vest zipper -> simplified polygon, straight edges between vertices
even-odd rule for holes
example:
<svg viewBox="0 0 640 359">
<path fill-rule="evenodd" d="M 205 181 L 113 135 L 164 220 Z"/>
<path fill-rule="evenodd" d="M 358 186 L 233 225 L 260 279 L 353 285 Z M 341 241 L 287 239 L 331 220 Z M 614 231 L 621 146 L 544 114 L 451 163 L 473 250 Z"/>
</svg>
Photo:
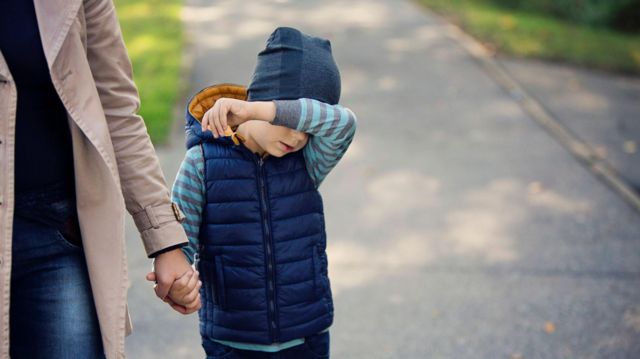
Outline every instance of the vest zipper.
<svg viewBox="0 0 640 359">
<path fill-rule="evenodd" d="M 278 342 L 278 338 L 277 331 L 278 327 L 276 319 L 277 318 L 276 309 L 275 272 L 273 246 L 269 222 L 269 218 L 268 203 L 266 193 L 266 187 L 264 169 L 264 159 L 260 156 L 258 160 L 259 172 L 260 196 L 262 203 L 261 209 L 262 211 L 262 219 L 265 236 L 265 249 L 267 257 L 267 287 L 268 299 L 269 327 L 270 336 L 272 342 Z"/>
</svg>

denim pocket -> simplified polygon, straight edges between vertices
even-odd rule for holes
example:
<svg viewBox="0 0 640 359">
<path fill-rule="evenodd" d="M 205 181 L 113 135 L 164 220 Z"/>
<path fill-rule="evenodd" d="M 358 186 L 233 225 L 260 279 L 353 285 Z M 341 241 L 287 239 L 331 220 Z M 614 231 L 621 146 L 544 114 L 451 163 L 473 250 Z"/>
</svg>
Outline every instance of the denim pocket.
<svg viewBox="0 0 640 359">
<path fill-rule="evenodd" d="M 58 242 L 62 244 L 65 248 L 69 248 L 75 250 L 82 250 L 81 246 L 71 241 L 66 237 L 64 236 L 60 230 L 54 230 L 54 236 L 57 241 Z"/>
</svg>

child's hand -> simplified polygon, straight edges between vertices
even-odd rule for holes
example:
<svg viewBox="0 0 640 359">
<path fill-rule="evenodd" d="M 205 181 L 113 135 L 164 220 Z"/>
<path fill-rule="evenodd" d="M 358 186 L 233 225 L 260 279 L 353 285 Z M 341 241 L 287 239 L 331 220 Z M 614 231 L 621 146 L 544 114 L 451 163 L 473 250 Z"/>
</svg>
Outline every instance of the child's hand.
<svg viewBox="0 0 640 359">
<path fill-rule="evenodd" d="M 199 278 L 199 272 L 192 270 L 186 272 L 172 284 L 169 293 L 163 300 L 171 306 L 175 310 L 183 314 L 190 314 L 200 309 L 201 305 L 201 299 L 199 293 L 202 284 Z M 147 274 L 146 279 L 153 282 L 157 279 L 154 271 Z"/>
<path fill-rule="evenodd" d="M 214 138 L 225 135 L 226 130 L 228 126 L 234 127 L 250 120 L 259 120 L 271 122 L 275 117 L 275 105 L 272 101 L 262 102 L 250 102 L 228 98 L 220 98 L 215 102 L 214 106 L 205 113 L 202 119 L 202 131 L 210 130 L 213 134 Z"/>
<path fill-rule="evenodd" d="M 250 103 L 245 101 L 228 98 L 220 98 L 215 102 L 214 106 L 205 113 L 202 120 L 202 130 L 205 131 L 208 129 L 212 132 L 214 137 L 224 136 L 228 125 L 233 127 L 250 120 Z"/>
<path fill-rule="evenodd" d="M 200 296 L 199 291 L 203 283 L 199 279 L 199 272 L 195 271 L 189 271 L 173 283 L 169 292 L 168 296 L 174 304 L 183 306 L 190 313 L 200 308 Z"/>
</svg>

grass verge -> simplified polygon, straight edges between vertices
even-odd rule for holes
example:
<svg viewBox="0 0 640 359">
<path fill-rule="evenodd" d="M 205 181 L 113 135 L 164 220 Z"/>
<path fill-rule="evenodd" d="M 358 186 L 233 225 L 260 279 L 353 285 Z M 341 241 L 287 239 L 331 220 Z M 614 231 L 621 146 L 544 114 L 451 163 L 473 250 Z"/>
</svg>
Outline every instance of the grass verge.
<svg viewBox="0 0 640 359">
<path fill-rule="evenodd" d="M 605 29 L 595 28 L 563 21 L 543 15 L 505 9 L 481 0 L 419 0 L 417 1 L 459 25 L 467 32 L 498 52 L 521 57 L 530 57 L 565 62 L 588 67 L 620 72 L 640 74 L 640 35 L 621 33 Z"/>
<path fill-rule="evenodd" d="M 141 105 L 140 114 L 144 119 L 152 141 L 156 144 L 161 144 L 166 141 L 172 125 L 173 108 L 178 94 L 183 45 L 183 33 L 180 15 L 182 0 L 114 0 L 126 45 L 133 65 L 134 79 L 140 93 Z"/>
</svg>

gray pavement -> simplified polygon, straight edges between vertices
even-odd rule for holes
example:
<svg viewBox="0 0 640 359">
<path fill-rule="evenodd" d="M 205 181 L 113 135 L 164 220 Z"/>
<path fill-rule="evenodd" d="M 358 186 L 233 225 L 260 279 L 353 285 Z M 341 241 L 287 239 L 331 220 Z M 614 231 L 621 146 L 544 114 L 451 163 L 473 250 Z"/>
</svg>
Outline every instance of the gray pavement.
<svg viewBox="0 0 640 359">
<path fill-rule="evenodd" d="M 527 91 L 545 106 L 559 122 L 592 147 L 600 157 L 610 163 L 626 182 L 640 194 L 640 77 L 632 76 L 615 75 L 564 65 L 538 61 L 508 58 L 502 58 L 500 61 L 507 70 Z"/>
<path fill-rule="evenodd" d="M 397 0 L 311 1 L 221 1 L 187 0 L 184 15 L 193 55 L 190 94 L 211 83 L 228 82 L 247 83 L 266 37 L 276 26 L 289 25 L 331 39 L 343 80 L 342 102 L 359 116 L 358 134 L 347 155 L 321 187 L 325 202 L 330 270 L 337 311 L 332 329 L 332 358 L 640 358 L 640 216 L 593 176 L 518 107 L 444 31 L 445 25 L 411 2 Z M 143 278 L 149 266 L 132 226 L 128 229 L 131 288 L 129 296 L 135 331 L 126 343 L 130 358 L 202 358 L 196 316 L 182 317 L 155 299 Z M 170 182 L 184 153 L 181 134 L 177 133 L 171 146 L 158 150 Z"/>
</svg>

